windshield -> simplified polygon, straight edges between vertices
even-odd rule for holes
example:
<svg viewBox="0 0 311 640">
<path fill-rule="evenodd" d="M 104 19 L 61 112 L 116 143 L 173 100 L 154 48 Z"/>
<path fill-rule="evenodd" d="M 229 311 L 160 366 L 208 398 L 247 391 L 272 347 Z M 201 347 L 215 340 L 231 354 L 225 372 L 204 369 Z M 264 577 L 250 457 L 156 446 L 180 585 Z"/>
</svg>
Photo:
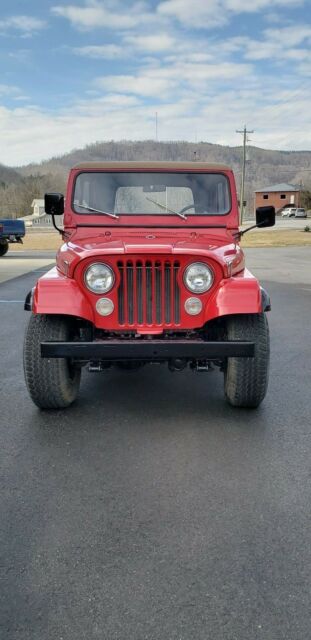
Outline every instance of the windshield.
<svg viewBox="0 0 311 640">
<path fill-rule="evenodd" d="M 158 215 L 179 216 L 185 219 L 189 216 L 196 215 L 226 215 L 231 208 L 229 180 L 225 175 L 218 173 L 199 173 L 105 172 L 82 172 L 76 178 L 73 201 L 74 210 L 79 214 L 100 215 L 112 215 L 116 218 L 120 215 Z"/>
</svg>

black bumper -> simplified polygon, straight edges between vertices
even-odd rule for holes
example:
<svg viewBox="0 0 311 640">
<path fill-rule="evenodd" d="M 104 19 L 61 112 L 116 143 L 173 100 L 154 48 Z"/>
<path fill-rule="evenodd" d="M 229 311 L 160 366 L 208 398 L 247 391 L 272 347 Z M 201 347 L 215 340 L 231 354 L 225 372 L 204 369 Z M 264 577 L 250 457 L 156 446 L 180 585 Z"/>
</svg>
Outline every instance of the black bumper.
<svg viewBox="0 0 311 640">
<path fill-rule="evenodd" d="M 235 341 L 209 342 L 201 340 L 155 340 L 114 340 L 86 342 L 41 342 L 41 356 L 45 358 L 72 358 L 84 361 L 115 361 L 130 360 L 165 361 L 176 358 L 181 358 L 189 360 L 213 360 L 224 359 L 228 357 L 254 357 L 254 343 L 245 341 Z"/>
</svg>

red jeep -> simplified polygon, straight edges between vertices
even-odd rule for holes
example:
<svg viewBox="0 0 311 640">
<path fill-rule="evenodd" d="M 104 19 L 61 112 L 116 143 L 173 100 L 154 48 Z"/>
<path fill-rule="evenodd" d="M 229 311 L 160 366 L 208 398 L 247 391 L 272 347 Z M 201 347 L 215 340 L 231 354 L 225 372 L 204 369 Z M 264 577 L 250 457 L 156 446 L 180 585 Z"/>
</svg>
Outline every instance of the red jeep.
<svg viewBox="0 0 311 640">
<path fill-rule="evenodd" d="M 24 367 L 26 383 L 32 399 L 39 408 L 62 408 L 71 404 L 77 397 L 82 367 L 87 366 L 90 371 L 99 371 L 114 366 L 131 370 L 149 363 L 167 362 L 170 371 L 180 371 L 189 365 L 195 371 L 207 371 L 216 365 L 223 371 L 225 395 L 231 405 L 242 407 L 258 407 L 267 390 L 269 359 L 269 331 L 265 312 L 270 309 L 269 297 L 245 266 L 244 254 L 239 245 L 239 216 L 233 172 L 226 166 L 197 162 L 94 162 L 77 165 L 70 173 L 65 204 L 62 194 L 45 194 L 45 206 L 56 227 L 55 216 L 64 214 L 63 243 L 57 254 L 56 266 L 43 276 L 26 298 L 25 307 L 31 314 L 24 345 Z M 260 207 L 256 213 L 256 226 L 273 226 L 275 219 L 274 207 Z"/>
</svg>

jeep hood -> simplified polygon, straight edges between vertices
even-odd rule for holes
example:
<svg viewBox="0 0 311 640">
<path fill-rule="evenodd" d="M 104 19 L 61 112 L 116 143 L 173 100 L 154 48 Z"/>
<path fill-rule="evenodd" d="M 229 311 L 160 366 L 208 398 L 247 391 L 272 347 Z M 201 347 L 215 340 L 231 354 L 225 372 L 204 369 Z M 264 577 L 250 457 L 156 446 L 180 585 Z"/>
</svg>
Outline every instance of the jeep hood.
<svg viewBox="0 0 311 640">
<path fill-rule="evenodd" d="M 229 261 L 241 262 L 243 253 L 239 246 L 234 242 L 231 232 L 226 229 L 206 229 L 198 231 L 191 229 L 181 230 L 177 229 L 157 230 L 135 230 L 131 231 L 123 229 L 103 232 L 99 234 L 97 228 L 97 234 L 93 233 L 83 238 L 76 234 L 60 248 L 57 258 L 57 262 L 61 270 L 64 261 L 71 272 L 81 260 L 93 257 L 98 257 L 139 254 L 145 255 L 156 254 L 176 255 L 185 254 L 201 257 L 211 258 L 219 262 L 222 266 L 227 265 Z"/>
</svg>

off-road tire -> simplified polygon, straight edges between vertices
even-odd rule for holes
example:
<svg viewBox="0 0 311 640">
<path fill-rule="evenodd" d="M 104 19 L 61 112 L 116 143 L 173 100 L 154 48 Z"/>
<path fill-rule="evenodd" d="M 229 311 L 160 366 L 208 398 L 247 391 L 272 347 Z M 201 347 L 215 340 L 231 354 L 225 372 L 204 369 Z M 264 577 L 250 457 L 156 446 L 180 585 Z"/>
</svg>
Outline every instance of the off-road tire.
<svg viewBox="0 0 311 640">
<path fill-rule="evenodd" d="M 58 341 L 67 341 L 71 335 L 70 320 L 62 316 L 50 315 L 32 314 L 25 334 L 24 347 L 24 372 L 27 388 L 34 403 L 41 409 L 60 409 L 70 406 L 77 396 L 80 382 L 81 370 L 77 368 L 73 368 L 68 359 L 64 358 L 42 358 L 40 351 L 41 342 L 53 340 Z"/>
<path fill-rule="evenodd" d="M 9 243 L 7 241 L 1 242 L 0 240 L 0 257 L 4 256 L 8 251 L 9 247 Z"/>
<path fill-rule="evenodd" d="M 225 391 L 225 395 L 227 400 L 232 406 L 254 408 L 258 407 L 266 395 L 269 375 L 269 361 L 270 353 L 269 328 L 265 312 L 260 314 L 251 314 L 239 315 L 228 317 L 227 324 L 227 340 L 241 340 L 254 342 L 255 346 L 255 353 L 254 357 L 246 358 L 240 358 L 236 357 L 228 358 L 224 373 Z"/>
</svg>

